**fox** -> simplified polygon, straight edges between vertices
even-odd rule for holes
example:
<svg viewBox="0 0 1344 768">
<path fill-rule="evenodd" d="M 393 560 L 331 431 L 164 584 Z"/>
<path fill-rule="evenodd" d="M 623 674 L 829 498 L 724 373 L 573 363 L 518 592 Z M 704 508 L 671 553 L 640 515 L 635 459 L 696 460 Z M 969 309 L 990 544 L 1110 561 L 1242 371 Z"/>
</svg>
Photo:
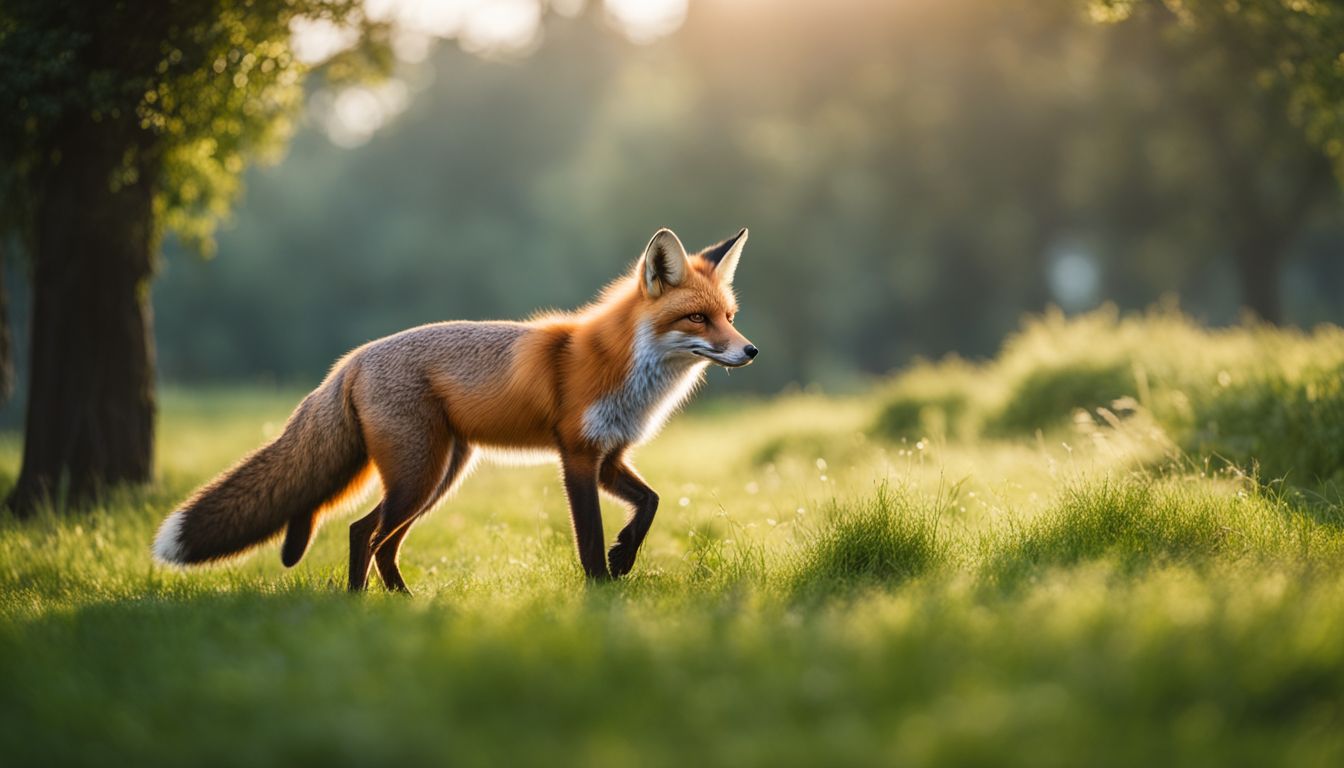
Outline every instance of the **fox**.
<svg viewBox="0 0 1344 768">
<path fill-rule="evenodd" d="M 702 381 L 710 364 L 735 369 L 752 363 L 759 350 L 733 325 L 739 308 L 732 285 L 749 230 L 690 255 L 673 231 L 662 227 L 652 237 L 631 269 L 609 284 L 592 302 L 572 312 L 544 312 L 524 321 L 447 321 L 420 326 L 364 344 L 344 356 L 294 410 L 279 435 L 198 489 L 160 524 L 151 550 L 162 564 L 185 566 L 226 560 L 283 536 L 280 554 L 284 567 L 294 567 L 305 554 L 321 518 L 381 482 L 383 495 L 372 511 L 349 525 L 349 591 L 364 592 L 373 566 L 388 591 L 411 593 L 397 563 L 410 526 L 457 489 L 480 457 L 539 452 L 559 462 L 580 567 L 590 581 L 617 579 L 629 574 L 658 510 L 659 496 L 632 466 L 630 450 L 651 440 Z M 609 548 L 605 545 L 599 493 L 605 493 L 629 507 L 626 521 Z"/>
</svg>

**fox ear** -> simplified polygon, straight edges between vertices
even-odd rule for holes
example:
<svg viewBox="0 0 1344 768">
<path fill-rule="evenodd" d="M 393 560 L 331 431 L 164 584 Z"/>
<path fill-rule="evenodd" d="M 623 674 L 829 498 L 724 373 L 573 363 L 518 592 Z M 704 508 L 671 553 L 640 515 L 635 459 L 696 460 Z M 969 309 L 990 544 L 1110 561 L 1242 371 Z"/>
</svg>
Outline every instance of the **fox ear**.
<svg viewBox="0 0 1344 768">
<path fill-rule="evenodd" d="M 641 273 L 644 287 L 651 297 L 658 297 L 668 288 L 677 286 L 684 280 L 690 268 L 687 255 L 682 243 L 670 229 L 662 228 L 656 232 L 646 247 L 641 264 Z"/>
<path fill-rule="evenodd" d="M 728 285 L 732 283 L 739 259 L 748 237 L 748 230 L 744 227 L 738 234 L 706 249 L 700 253 L 701 257 L 715 265 L 714 273 L 721 283 Z"/>
</svg>

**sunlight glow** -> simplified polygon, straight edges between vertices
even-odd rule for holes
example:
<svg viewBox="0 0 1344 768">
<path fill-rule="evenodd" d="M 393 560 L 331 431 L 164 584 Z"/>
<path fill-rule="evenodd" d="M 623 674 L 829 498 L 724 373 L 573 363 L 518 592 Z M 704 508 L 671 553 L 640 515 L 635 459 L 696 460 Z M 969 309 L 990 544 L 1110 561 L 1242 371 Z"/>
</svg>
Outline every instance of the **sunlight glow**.
<svg viewBox="0 0 1344 768">
<path fill-rule="evenodd" d="M 461 46 L 469 52 L 481 54 L 509 54 L 522 52 L 530 48 L 539 40 L 541 25 L 541 5 L 535 0 L 495 0 L 477 4 L 465 17 L 458 36 Z"/>
<path fill-rule="evenodd" d="M 311 108 L 314 115 L 325 130 L 332 143 L 345 148 L 357 147 L 369 141 L 376 132 L 392 118 L 404 110 L 409 100 L 409 89 L 405 83 L 399 80 L 390 80 L 376 87 L 356 86 L 343 89 L 336 93 L 320 93 L 314 96 Z"/>
<path fill-rule="evenodd" d="M 605 0 L 605 6 L 608 16 L 632 42 L 647 44 L 672 33 L 681 27 L 686 18 L 688 7 L 688 0 Z"/>
<path fill-rule="evenodd" d="M 291 47 L 296 60 L 308 65 L 316 65 L 353 46 L 358 38 L 358 30 L 340 26 L 326 19 L 295 18 L 291 24 Z"/>
<path fill-rule="evenodd" d="M 391 24 L 393 52 L 400 63 L 411 66 L 426 61 L 438 40 L 455 39 L 464 50 L 477 55 L 506 57 L 527 54 L 539 44 L 543 33 L 543 12 L 548 9 L 566 18 L 579 15 L 588 3 L 584 0 L 364 0 L 367 18 Z M 409 100 L 407 84 L 396 80 L 376 88 L 357 86 L 316 99 L 311 110 L 335 145 L 355 147 L 367 142 L 380 128 L 404 109 Z M 602 7 L 609 22 L 633 43 L 648 44 L 677 31 L 685 21 L 689 0 L 603 0 Z M 357 31 L 320 19 L 296 19 L 292 25 L 292 48 L 297 59 L 313 67 L 349 48 L 359 40 Z"/>
<path fill-rule="evenodd" d="M 401 60 L 420 61 L 425 57 L 434 40 L 456 38 L 464 48 L 474 53 L 503 54 L 521 52 L 532 46 L 540 34 L 542 7 L 540 0 L 367 0 L 365 9 L 371 19 L 391 22 L 395 28 L 394 39 L 395 52 Z"/>
</svg>

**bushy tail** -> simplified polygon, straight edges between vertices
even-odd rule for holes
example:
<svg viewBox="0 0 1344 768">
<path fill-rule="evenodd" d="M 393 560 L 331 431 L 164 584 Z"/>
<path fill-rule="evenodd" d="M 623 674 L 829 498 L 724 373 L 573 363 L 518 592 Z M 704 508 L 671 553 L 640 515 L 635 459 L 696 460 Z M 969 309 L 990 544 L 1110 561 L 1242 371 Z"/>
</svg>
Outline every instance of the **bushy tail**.
<svg viewBox="0 0 1344 768">
<path fill-rule="evenodd" d="M 185 565 L 214 561 L 237 555 L 278 535 L 288 524 L 291 529 L 282 555 L 286 565 L 293 565 L 304 554 L 316 515 L 359 488 L 373 473 L 346 386 L 349 369 L 335 372 L 297 407 L 279 437 L 242 460 L 201 488 L 160 525 L 153 547 L 154 558 L 164 563 Z"/>
</svg>

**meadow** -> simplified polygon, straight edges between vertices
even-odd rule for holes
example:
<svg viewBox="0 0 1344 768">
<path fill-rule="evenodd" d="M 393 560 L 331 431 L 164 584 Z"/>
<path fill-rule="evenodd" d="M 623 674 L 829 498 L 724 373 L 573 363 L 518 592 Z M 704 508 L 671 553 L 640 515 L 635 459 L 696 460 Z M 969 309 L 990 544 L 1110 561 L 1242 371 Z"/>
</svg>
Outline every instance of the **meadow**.
<svg viewBox="0 0 1344 768">
<path fill-rule="evenodd" d="M 485 466 L 410 534 L 401 567 L 416 596 L 344 594 L 347 516 L 330 518 L 305 561 L 286 572 L 273 544 L 236 563 L 187 572 L 153 566 L 148 549 L 156 525 L 190 489 L 275 433 L 302 393 L 236 389 L 163 393 L 157 483 L 84 513 L 0 523 L 0 762 L 9 765 L 180 765 L 559 764 L 610 765 L 1343 765 L 1344 754 L 1344 331 L 1328 327 L 1304 333 L 1249 326 L 1209 331 L 1170 311 L 1124 318 L 1105 310 L 1069 320 L 1053 314 L 1028 321 L 993 360 L 922 362 L 854 396 L 793 393 L 769 399 L 714 399 L 715 370 L 700 400 L 635 457 L 663 504 L 633 573 L 620 583 L 589 585 L 580 577 L 556 469 Z M 0 485 L 12 484 L 21 448 L 14 434 L 0 440 Z M 626 512 L 604 500 L 609 539 Z"/>
</svg>

